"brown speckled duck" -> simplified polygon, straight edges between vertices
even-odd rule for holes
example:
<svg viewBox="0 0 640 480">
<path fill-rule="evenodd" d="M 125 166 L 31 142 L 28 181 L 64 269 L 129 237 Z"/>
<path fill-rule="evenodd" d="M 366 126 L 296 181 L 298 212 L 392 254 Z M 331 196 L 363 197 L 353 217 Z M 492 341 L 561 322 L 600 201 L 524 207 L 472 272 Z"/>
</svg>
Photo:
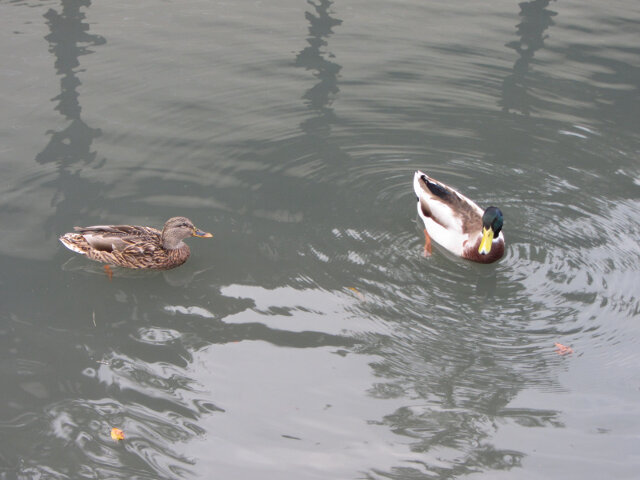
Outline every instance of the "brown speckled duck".
<svg viewBox="0 0 640 480">
<path fill-rule="evenodd" d="M 431 238 L 453 254 L 466 259 L 481 263 L 490 263 L 498 260 L 504 255 L 505 243 L 502 231 L 503 223 L 503 214 L 497 207 L 491 206 L 483 211 L 477 204 L 449 186 L 430 177 L 421 171 L 416 171 L 414 177 L 414 188 L 417 198 L 417 207 L 418 213 L 425 225 L 425 254 L 431 254 Z"/>
<path fill-rule="evenodd" d="M 173 217 L 166 221 L 162 231 L 147 226 L 113 225 L 104 225 L 85 227 L 74 227 L 75 233 L 67 233 L 58 238 L 66 247 L 75 252 L 85 255 L 91 259 L 108 264 L 134 269 L 146 269 L 165 270 L 177 267 L 185 262 L 190 257 L 190 249 L 182 240 L 191 236 L 206 238 L 212 237 L 212 234 L 198 230 L 188 218 L 182 217 Z"/>
</svg>

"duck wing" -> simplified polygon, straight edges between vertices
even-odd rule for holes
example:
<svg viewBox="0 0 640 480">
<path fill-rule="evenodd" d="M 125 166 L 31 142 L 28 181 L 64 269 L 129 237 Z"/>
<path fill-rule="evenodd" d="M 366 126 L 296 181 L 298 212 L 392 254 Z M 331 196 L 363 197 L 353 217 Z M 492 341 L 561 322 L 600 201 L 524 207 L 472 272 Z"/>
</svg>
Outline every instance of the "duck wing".
<svg viewBox="0 0 640 480">
<path fill-rule="evenodd" d="M 152 252 L 161 247 L 161 232 L 151 227 L 124 225 L 97 225 L 99 226 L 79 227 L 74 227 L 74 230 L 84 237 L 86 241 L 93 249 L 106 252 L 112 252 L 116 251 L 124 253 L 131 253 L 135 254 Z"/>
<path fill-rule="evenodd" d="M 419 170 L 415 175 L 414 182 L 414 188 L 420 204 L 420 210 L 423 216 L 431 219 L 449 231 L 454 231 L 461 234 L 469 234 L 482 231 L 482 209 L 474 202 L 454 189 L 445 184 L 430 177 Z"/>
</svg>

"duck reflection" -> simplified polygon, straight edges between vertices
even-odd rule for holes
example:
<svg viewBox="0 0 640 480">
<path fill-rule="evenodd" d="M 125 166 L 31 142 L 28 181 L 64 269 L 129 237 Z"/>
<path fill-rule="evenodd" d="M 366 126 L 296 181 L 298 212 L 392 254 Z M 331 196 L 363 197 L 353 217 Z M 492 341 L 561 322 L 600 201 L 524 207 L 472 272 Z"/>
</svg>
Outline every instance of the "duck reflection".
<svg viewBox="0 0 640 480">
<path fill-rule="evenodd" d="M 528 72 L 530 63 L 534 57 L 535 52 L 544 47 L 545 30 L 554 24 L 551 18 L 558 13 L 547 9 L 551 0 L 535 0 L 519 3 L 521 21 L 516 27 L 519 40 L 507 43 L 506 46 L 516 51 L 520 55 L 513 67 L 513 73 L 503 81 L 501 106 L 505 112 L 518 111 L 525 115 L 529 115 L 531 111 L 531 105 L 534 100 L 528 92 L 526 76 Z"/>
<path fill-rule="evenodd" d="M 64 129 L 56 131 L 51 130 L 47 132 L 51 139 L 35 159 L 40 164 L 55 163 L 58 167 L 58 177 L 52 181 L 56 190 L 52 202 L 57 211 L 46 224 L 47 233 L 56 233 L 66 228 L 67 219 L 78 214 L 78 206 L 83 205 L 85 209 L 92 198 L 99 197 L 103 187 L 98 183 L 82 176 L 82 165 L 92 164 L 96 167 L 103 166 L 95 163 L 97 153 L 91 150 L 91 144 L 101 133 L 100 129 L 90 127 L 82 119 L 78 88 L 82 84 L 77 74 L 81 56 L 93 53 L 89 46 L 99 46 L 106 43 L 105 37 L 89 33 L 89 25 L 81 8 L 91 6 L 90 0 L 63 0 L 59 11 L 50 8 L 44 15 L 50 32 L 45 38 L 49 44 L 49 50 L 55 57 L 55 69 L 60 78 L 60 94 L 51 100 L 56 103 L 55 109 L 70 122 Z"/>
</svg>

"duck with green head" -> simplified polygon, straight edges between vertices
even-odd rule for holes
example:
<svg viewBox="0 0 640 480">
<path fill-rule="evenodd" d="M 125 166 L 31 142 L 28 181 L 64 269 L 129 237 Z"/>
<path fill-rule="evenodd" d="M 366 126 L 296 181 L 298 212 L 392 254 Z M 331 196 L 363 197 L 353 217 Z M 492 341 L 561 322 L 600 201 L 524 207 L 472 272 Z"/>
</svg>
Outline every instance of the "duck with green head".
<svg viewBox="0 0 640 480">
<path fill-rule="evenodd" d="M 417 206 L 418 214 L 425 224 L 425 254 L 431 253 L 430 243 L 431 239 L 455 255 L 470 260 L 481 263 L 491 263 L 498 260 L 504 255 L 505 247 L 504 236 L 502 232 L 503 222 L 503 215 L 499 208 L 492 206 L 483 211 L 477 204 L 456 190 L 420 171 L 416 171 L 414 177 L 414 188 L 417 198 Z"/>
</svg>

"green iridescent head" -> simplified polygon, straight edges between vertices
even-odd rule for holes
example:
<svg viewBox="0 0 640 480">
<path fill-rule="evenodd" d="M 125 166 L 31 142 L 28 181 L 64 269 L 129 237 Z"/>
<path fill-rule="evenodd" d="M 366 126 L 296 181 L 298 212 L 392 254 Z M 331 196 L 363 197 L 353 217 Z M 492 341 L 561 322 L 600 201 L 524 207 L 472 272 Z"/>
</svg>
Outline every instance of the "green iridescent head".
<svg viewBox="0 0 640 480">
<path fill-rule="evenodd" d="M 502 213 L 500 209 L 496 207 L 490 206 L 485 211 L 482 218 L 483 227 L 482 232 L 483 236 L 478 250 L 480 254 L 484 255 L 488 254 L 491 250 L 493 239 L 498 236 L 503 226 L 503 222 L 504 222 Z"/>
</svg>

